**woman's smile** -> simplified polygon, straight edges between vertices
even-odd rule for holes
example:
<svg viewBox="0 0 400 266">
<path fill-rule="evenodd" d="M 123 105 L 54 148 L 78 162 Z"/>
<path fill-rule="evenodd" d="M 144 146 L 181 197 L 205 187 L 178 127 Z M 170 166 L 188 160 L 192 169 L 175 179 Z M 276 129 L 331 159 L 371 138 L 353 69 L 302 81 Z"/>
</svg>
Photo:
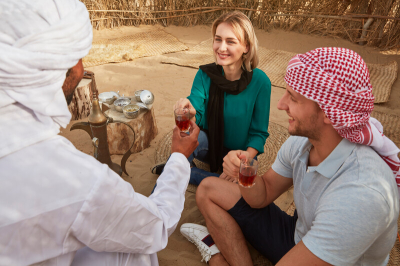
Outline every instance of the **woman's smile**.
<svg viewBox="0 0 400 266">
<path fill-rule="evenodd" d="M 225 59 L 230 56 L 227 54 L 218 53 L 218 55 L 221 59 Z"/>
</svg>

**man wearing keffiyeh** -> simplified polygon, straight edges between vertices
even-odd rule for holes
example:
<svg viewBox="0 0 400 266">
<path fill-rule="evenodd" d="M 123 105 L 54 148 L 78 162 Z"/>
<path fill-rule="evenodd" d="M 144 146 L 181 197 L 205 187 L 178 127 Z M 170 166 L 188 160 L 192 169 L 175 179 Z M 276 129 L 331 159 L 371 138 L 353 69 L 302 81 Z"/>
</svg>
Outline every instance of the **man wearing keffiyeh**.
<svg viewBox="0 0 400 266">
<path fill-rule="evenodd" d="M 399 150 L 393 142 L 384 135 L 382 125 L 370 116 L 374 101 L 369 73 L 365 63 L 356 52 L 342 48 L 318 48 L 307 53 L 297 55 L 289 62 L 285 78 L 287 85 L 286 91 L 278 104 L 278 109 L 286 111 L 289 117 L 288 131 L 292 135 L 282 146 L 272 167 L 262 177 L 256 176 L 254 187 L 246 188 L 214 178 L 207 178 L 199 186 L 196 197 L 199 208 L 205 218 L 208 229 L 220 252 L 211 257 L 209 265 L 251 265 L 252 261 L 245 240 L 276 265 L 386 265 L 397 235 L 397 220 L 399 216 Z M 293 195 L 296 208 L 294 216 L 288 216 L 272 202 L 294 185 Z M 241 151 L 232 151 L 224 162 L 224 172 L 233 176 L 238 174 L 238 166 L 234 162 L 243 156 Z"/>
</svg>

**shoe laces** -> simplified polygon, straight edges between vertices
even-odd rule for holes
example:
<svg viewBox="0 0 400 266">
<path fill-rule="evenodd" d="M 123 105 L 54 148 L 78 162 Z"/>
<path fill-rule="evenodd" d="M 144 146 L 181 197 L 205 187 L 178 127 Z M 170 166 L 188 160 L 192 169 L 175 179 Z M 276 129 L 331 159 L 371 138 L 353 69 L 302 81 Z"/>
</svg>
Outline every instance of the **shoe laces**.
<svg viewBox="0 0 400 266">
<path fill-rule="evenodd" d="M 201 262 L 205 261 L 207 264 L 211 257 L 211 252 L 210 248 L 206 246 L 207 245 L 201 243 L 201 240 L 195 237 L 193 238 L 197 240 L 195 240 L 187 239 L 191 242 L 194 243 L 200 252 L 202 257 L 202 258 Z"/>
<path fill-rule="evenodd" d="M 200 261 L 203 262 L 203 261 L 207 262 L 209 261 L 211 257 L 211 253 L 209 248 L 207 248 L 202 245 L 200 245 L 196 244 L 196 245 L 198 248 L 201 254 L 203 259 Z"/>
</svg>

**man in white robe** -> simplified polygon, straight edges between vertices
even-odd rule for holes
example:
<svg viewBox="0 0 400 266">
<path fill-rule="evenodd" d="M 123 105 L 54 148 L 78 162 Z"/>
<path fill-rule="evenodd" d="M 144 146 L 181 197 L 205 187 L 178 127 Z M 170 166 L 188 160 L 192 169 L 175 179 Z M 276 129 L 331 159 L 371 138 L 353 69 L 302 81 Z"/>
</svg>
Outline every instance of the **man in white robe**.
<svg viewBox="0 0 400 266">
<path fill-rule="evenodd" d="M 156 253 L 166 247 L 168 238 L 177 226 L 184 204 L 185 195 L 190 173 L 190 167 L 186 157 L 190 155 L 197 145 L 198 126 L 192 124 L 193 130 L 189 136 L 182 137 L 175 128 L 172 143 L 172 154 L 163 173 L 157 181 L 157 188 L 149 198 L 133 191 L 132 186 L 103 164 L 92 157 L 79 151 L 67 139 L 58 135 L 60 126 L 65 128 L 71 118 L 62 88 L 67 71 L 90 51 L 92 39 L 92 28 L 86 8 L 79 0 L 0 0 L 0 7 L 0 265 L 150 265 L 158 265 Z"/>
</svg>

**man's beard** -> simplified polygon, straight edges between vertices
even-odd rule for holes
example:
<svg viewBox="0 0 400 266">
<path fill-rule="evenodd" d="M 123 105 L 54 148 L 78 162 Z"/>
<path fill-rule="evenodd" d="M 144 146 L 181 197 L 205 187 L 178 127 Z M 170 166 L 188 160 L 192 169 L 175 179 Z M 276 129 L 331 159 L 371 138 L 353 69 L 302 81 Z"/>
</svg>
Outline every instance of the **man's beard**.
<svg viewBox="0 0 400 266">
<path fill-rule="evenodd" d="M 69 105 L 70 104 L 73 98 L 73 96 L 77 87 L 78 87 L 80 80 L 76 83 L 77 84 L 72 83 L 72 80 L 70 81 L 66 84 L 62 85 L 64 86 L 66 86 L 64 85 L 69 86 L 73 85 L 73 89 L 71 91 L 71 89 L 67 91 L 64 91 L 65 99 L 66 97 L 67 105 Z M 67 92 L 70 91 L 69 93 Z M 66 94 L 67 93 L 69 94 Z"/>
<path fill-rule="evenodd" d="M 79 81 L 76 77 L 76 74 L 75 74 L 71 76 L 71 72 L 72 69 L 69 69 L 66 74 L 66 78 L 64 81 L 62 88 L 68 105 L 71 103 L 74 93 L 81 80 L 80 78 Z M 76 73 L 74 72 L 72 72 L 72 73 Z"/>
<path fill-rule="evenodd" d="M 75 90 L 73 91 L 71 91 L 73 92 L 68 95 L 65 95 L 66 101 L 67 101 L 67 105 L 69 105 L 71 103 L 73 96 Z"/>
<path fill-rule="evenodd" d="M 292 130 L 289 129 L 289 134 L 294 136 L 298 136 L 307 137 L 308 139 L 315 140 L 320 140 L 321 136 L 320 130 L 319 130 L 317 121 L 318 119 L 318 114 L 313 114 L 312 116 L 308 118 L 307 125 L 308 123 L 308 128 L 303 128 L 305 124 L 297 120 L 294 120 L 297 122 L 297 126 Z"/>
</svg>

